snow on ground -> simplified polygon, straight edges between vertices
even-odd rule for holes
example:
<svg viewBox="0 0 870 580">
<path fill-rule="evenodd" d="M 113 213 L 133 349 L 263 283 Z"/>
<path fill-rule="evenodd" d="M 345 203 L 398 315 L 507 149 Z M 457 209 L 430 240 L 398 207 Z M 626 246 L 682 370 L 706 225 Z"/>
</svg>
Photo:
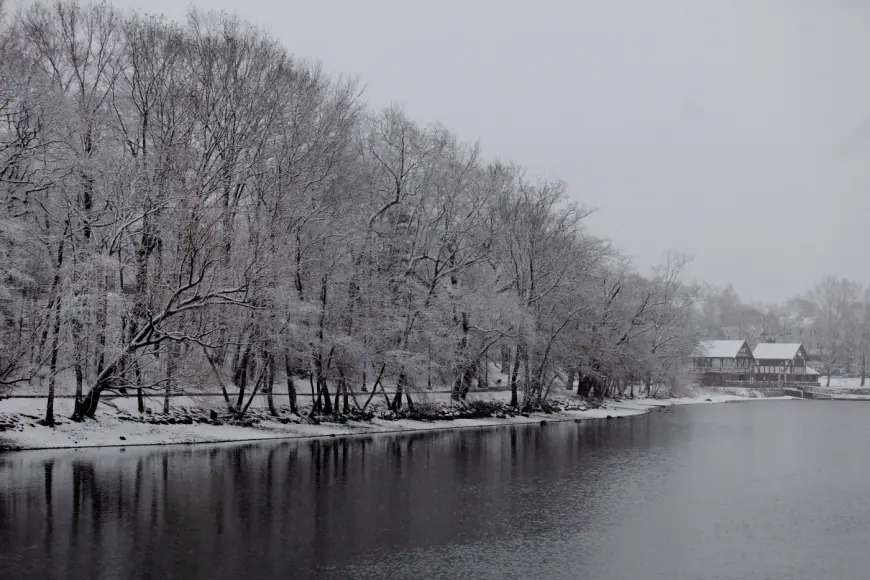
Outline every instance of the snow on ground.
<svg viewBox="0 0 870 580">
<path fill-rule="evenodd" d="M 870 378 L 866 382 L 865 387 L 861 387 L 861 381 L 860 377 L 831 377 L 830 382 L 830 387 L 835 388 L 856 389 L 863 388 L 870 389 Z M 826 378 L 823 377 L 819 382 L 821 387 L 823 388 L 827 387 Z"/>
<path fill-rule="evenodd" d="M 653 399 L 637 399 L 607 402 L 604 408 L 562 412 L 552 414 L 534 413 L 529 416 L 477 419 L 459 419 L 438 421 L 394 420 L 375 419 L 369 422 L 298 424 L 263 421 L 254 427 L 202 424 L 159 425 L 124 421 L 119 418 L 119 411 L 136 412 L 136 398 L 119 398 L 104 401 L 98 410 L 97 421 L 73 422 L 68 419 L 72 412 L 72 399 L 58 399 L 55 404 L 55 413 L 61 424 L 52 429 L 36 423 L 44 416 L 45 399 L 0 399 L 0 416 L 16 416 L 25 421 L 23 429 L 0 432 L 0 448 L 36 449 L 230 442 L 270 439 L 329 437 L 445 429 L 476 428 L 500 425 L 624 417 L 646 413 L 655 408 L 676 405 L 746 401 L 746 396 L 702 393 L 693 398 Z M 200 397 L 182 398 L 173 398 L 173 406 L 202 405 Z M 476 398 L 507 400 L 509 392 L 475 393 Z M 147 402 L 148 407 L 161 408 L 156 397 Z M 223 406 L 222 400 L 208 400 L 207 405 Z"/>
</svg>

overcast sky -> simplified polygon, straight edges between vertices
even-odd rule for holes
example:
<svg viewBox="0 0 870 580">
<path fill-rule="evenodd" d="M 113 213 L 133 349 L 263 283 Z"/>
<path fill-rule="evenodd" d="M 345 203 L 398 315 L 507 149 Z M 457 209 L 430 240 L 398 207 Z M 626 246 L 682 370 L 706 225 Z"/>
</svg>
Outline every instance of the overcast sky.
<svg viewBox="0 0 870 580">
<path fill-rule="evenodd" d="M 744 300 L 775 301 L 801 292 L 829 272 L 870 283 L 870 2 L 861 0 L 198 0 L 189 5 L 232 11 L 273 32 L 295 55 L 319 58 L 330 72 L 357 75 L 366 85 L 365 99 L 376 108 L 397 101 L 417 120 L 440 122 L 466 140 L 479 140 L 488 156 L 519 161 L 533 174 L 564 179 L 577 201 L 600 208 L 590 224 L 594 232 L 610 237 L 645 270 L 671 248 L 694 256 L 693 277 L 720 285 L 731 282 Z M 178 0 L 114 0 L 113 4 L 182 19 L 187 7 Z"/>
</svg>

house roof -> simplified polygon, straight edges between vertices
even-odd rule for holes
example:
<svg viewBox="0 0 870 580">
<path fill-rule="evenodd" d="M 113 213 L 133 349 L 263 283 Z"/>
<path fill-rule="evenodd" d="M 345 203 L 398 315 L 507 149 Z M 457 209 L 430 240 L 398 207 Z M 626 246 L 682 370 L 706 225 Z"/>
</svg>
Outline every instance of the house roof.
<svg viewBox="0 0 870 580">
<path fill-rule="evenodd" d="M 692 356 L 699 358 L 735 358 L 746 341 L 740 340 L 710 340 L 700 342 L 695 349 Z"/>
<path fill-rule="evenodd" d="M 820 373 L 814 369 L 808 366 L 806 366 L 806 374 L 809 375 L 819 375 Z"/>
<path fill-rule="evenodd" d="M 799 343 L 759 343 L 756 347 L 753 353 L 754 358 L 758 360 L 788 360 L 793 359 L 798 352 L 803 346 Z"/>
</svg>

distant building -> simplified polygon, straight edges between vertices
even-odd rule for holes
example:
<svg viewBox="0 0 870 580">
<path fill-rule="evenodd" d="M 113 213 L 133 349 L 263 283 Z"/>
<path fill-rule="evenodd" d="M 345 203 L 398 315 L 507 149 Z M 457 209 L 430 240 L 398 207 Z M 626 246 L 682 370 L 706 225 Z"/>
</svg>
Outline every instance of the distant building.
<svg viewBox="0 0 870 580">
<path fill-rule="evenodd" d="M 801 343 L 785 343 L 765 342 L 757 345 L 753 353 L 756 363 L 755 380 L 761 382 L 817 382 L 819 373 L 807 365 L 808 355 Z"/>
<path fill-rule="evenodd" d="M 746 340 L 711 340 L 699 342 L 692 355 L 693 366 L 698 376 L 699 382 L 706 386 L 723 386 L 728 382 L 752 382 L 755 369 L 755 360 Z"/>
<path fill-rule="evenodd" d="M 799 342 L 804 348 L 807 354 L 811 360 L 818 356 L 821 348 L 821 336 L 815 325 L 815 319 L 812 317 L 806 317 L 800 318 L 794 316 L 783 318 L 779 320 L 779 327 L 777 331 L 763 334 L 761 338 L 763 342 L 790 343 Z"/>
</svg>

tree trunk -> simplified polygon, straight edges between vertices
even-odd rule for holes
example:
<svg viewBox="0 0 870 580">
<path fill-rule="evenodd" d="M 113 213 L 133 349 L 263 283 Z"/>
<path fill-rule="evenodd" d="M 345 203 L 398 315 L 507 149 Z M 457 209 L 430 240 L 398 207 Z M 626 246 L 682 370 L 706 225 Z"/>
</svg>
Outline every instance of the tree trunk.
<svg viewBox="0 0 870 580">
<path fill-rule="evenodd" d="M 57 369 L 57 357 L 59 345 L 60 321 L 60 301 L 59 296 L 55 303 L 52 332 L 53 330 L 50 360 L 50 371 L 48 395 L 46 406 L 45 425 L 51 427 L 55 426 L 54 410 L 55 388 Z"/>
<path fill-rule="evenodd" d="M 473 377 L 476 378 L 477 383 L 475 388 L 478 390 L 482 390 L 489 386 L 485 375 L 487 364 L 485 357 L 483 361 L 478 360 L 474 366 L 473 371 Z M 469 388 L 474 384 L 469 382 Z"/>
<path fill-rule="evenodd" d="M 312 381 L 312 406 L 309 415 L 316 413 L 320 413 L 322 405 L 322 391 L 319 384 L 315 392 Z M 316 397 L 314 396 L 316 391 Z"/>
<path fill-rule="evenodd" d="M 97 289 L 99 293 L 99 301 L 97 315 L 97 325 L 98 329 L 97 342 L 97 349 L 96 372 L 98 376 L 103 370 L 105 363 L 106 341 L 107 330 L 108 290 L 107 286 L 108 280 L 106 276 L 102 276 L 104 278 L 97 283 Z"/>
<path fill-rule="evenodd" d="M 95 385 L 81 401 L 75 405 L 74 413 L 72 419 L 78 421 L 80 421 L 86 418 L 94 419 L 96 410 L 98 406 L 102 389 L 105 387 L 101 385 Z"/>
<path fill-rule="evenodd" d="M 310 389 L 310 395 L 312 403 L 312 411 L 317 410 L 319 411 L 319 405 L 320 407 L 318 392 L 315 388 L 314 381 L 314 374 L 309 367 L 309 376 L 308 374 Z"/>
<path fill-rule="evenodd" d="M 334 414 L 334 410 L 332 404 L 327 382 L 325 378 L 319 378 L 318 383 L 319 387 L 318 392 L 318 403 L 322 402 L 322 406 L 324 414 L 330 415 Z"/>
<path fill-rule="evenodd" d="M 860 386 L 863 387 L 865 386 L 866 374 L 866 353 L 862 353 L 861 360 L 861 379 Z"/>
<path fill-rule="evenodd" d="M 502 374 L 506 374 L 510 372 L 510 365 L 511 361 L 510 350 L 509 346 L 503 343 L 500 348 L 500 366 Z"/>
<path fill-rule="evenodd" d="M 254 386 L 246 404 L 241 409 L 237 414 L 239 417 L 243 417 L 246 413 L 259 391 L 259 389 L 265 378 L 267 370 L 265 363 L 262 366 L 254 384 Z"/>
<path fill-rule="evenodd" d="M 81 365 L 76 361 L 74 365 L 74 369 L 76 381 L 75 400 L 75 404 L 77 405 L 82 402 L 83 394 L 83 374 Z"/>
<path fill-rule="evenodd" d="M 397 385 L 393 400 L 390 405 L 390 410 L 397 411 L 402 407 L 403 386 L 404 374 L 401 372 L 397 381 Z"/>
<path fill-rule="evenodd" d="M 44 422 L 45 426 L 51 427 L 55 426 L 54 410 L 55 388 L 55 372 L 52 370 L 49 380 L 49 385 Z"/>
<path fill-rule="evenodd" d="M 381 379 L 386 367 L 386 363 L 383 363 L 380 369 L 373 385 L 371 393 L 361 409 L 364 411 L 367 409 L 373 398 L 378 391 L 378 387 L 381 386 L 381 390 L 384 395 L 386 404 L 389 406 L 390 404 L 389 398 L 387 396 L 381 385 Z"/>
<path fill-rule="evenodd" d="M 300 301 L 304 301 L 304 296 L 301 272 L 302 266 L 302 257 L 301 252 L 302 244 L 300 238 L 300 229 L 296 229 L 296 247 L 295 258 L 294 281 L 295 288 L 297 292 L 297 295 Z"/>
<path fill-rule="evenodd" d="M 511 370 L 510 379 L 511 397 L 511 401 L 510 405 L 515 408 L 519 405 L 518 397 L 517 380 L 521 358 L 522 346 L 519 342 L 516 347 L 513 367 Z"/>
<path fill-rule="evenodd" d="M 343 371 L 340 371 L 340 375 L 341 387 L 344 395 L 343 398 L 343 412 L 346 414 L 350 412 L 349 397 L 349 393 L 350 389 L 348 383 L 346 379 Z M 356 401 L 355 394 L 353 399 Z"/>
<path fill-rule="evenodd" d="M 168 415 L 170 407 L 170 394 L 172 390 L 179 352 L 179 346 L 177 343 L 173 343 L 170 347 L 167 357 L 166 370 L 166 383 L 164 393 L 164 404 L 163 413 Z"/>
<path fill-rule="evenodd" d="M 578 379 L 577 395 L 581 397 L 588 398 L 590 393 L 592 389 L 592 380 L 587 376 L 581 374 Z"/>
<path fill-rule="evenodd" d="M 594 397 L 600 398 L 604 398 L 607 394 L 607 390 L 609 385 L 605 384 L 602 380 L 597 380 L 593 383 L 592 392 Z"/>
<path fill-rule="evenodd" d="M 60 291 L 61 269 L 63 264 L 65 243 L 66 237 L 70 228 L 70 221 L 68 217 L 65 223 L 64 230 L 59 242 L 58 248 L 56 270 L 53 279 L 50 294 L 53 298 L 53 302 L 49 306 L 50 309 L 53 304 L 58 307 L 61 300 Z M 34 351 L 37 357 L 41 357 L 45 344 L 47 341 L 50 329 L 50 325 L 46 324 L 42 332 L 39 344 L 38 349 L 31 351 L 31 362 L 35 361 L 33 360 Z M 46 215 L 46 231 L 50 231 L 50 222 Z"/>
<path fill-rule="evenodd" d="M 530 396 L 533 386 L 531 382 L 530 353 L 527 344 L 523 349 L 523 357 L 524 381 L 523 390 L 524 394 L 523 401 L 523 406 L 526 406 L 530 401 Z"/>
<path fill-rule="evenodd" d="M 275 407 L 273 395 L 274 373 L 274 361 L 272 355 L 270 354 L 267 359 L 267 369 L 264 388 L 266 393 L 268 410 L 271 415 L 275 416 L 279 415 Z"/>
<path fill-rule="evenodd" d="M 468 339 L 469 327 L 467 313 L 462 311 L 460 324 L 461 334 L 460 338 L 456 351 L 457 368 L 458 370 L 454 383 L 453 393 L 451 394 L 451 398 L 458 401 L 460 398 L 464 398 L 464 394 L 468 391 L 471 378 L 473 375 L 470 371 L 470 365 L 468 359 Z"/>
<path fill-rule="evenodd" d="M 81 323 L 74 317 L 70 324 L 74 353 L 74 360 L 73 364 L 76 381 L 76 402 L 80 404 L 83 398 L 84 376 L 84 368 L 82 362 L 84 354 L 83 351 L 83 341 Z"/>
<path fill-rule="evenodd" d="M 427 360 L 426 373 L 427 381 L 426 390 L 432 390 L 432 355 L 433 357 L 431 340 L 427 340 Z"/>
<path fill-rule="evenodd" d="M 466 363 L 464 368 L 460 370 L 455 380 L 453 391 L 450 397 L 454 400 L 465 400 L 470 389 L 472 381 L 476 371 L 476 369 L 474 365 Z"/>
<path fill-rule="evenodd" d="M 293 378 L 293 374 L 290 357 L 289 353 L 285 352 L 285 369 L 290 409 L 291 414 L 299 415 L 297 404 L 297 394 Z"/>
<path fill-rule="evenodd" d="M 49 391 L 46 406 L 45 425 L 51 427 L 55 426 L 54 410 L 55 388 L 57 369 L 57 361 L 59 344 L 60 322 L 60 312 L 61 300 L 59 287 L 60 277 L 60 270 L 63 264 L 63 260 L 65 240 L 65 236 L 69 228 L 69 221 L 67 221 L 64 232 L 59 243 L 57 257 L 57 270 L 54 277 L 52 288 L 57 294 L 54 301 L 54 309 L 52 329 L 52 342 L 50 360 L 50 368 Z"/>
<path fill-rule="evenodd" d="M 236 349 L 233 353 L 232 359 L 230 367 L 233 373 L 233 385 L 237 384 L 239 368 L 239 362 L 241 359 L 243 348 L 242 340 L 240 340 L 237 345 Z"/>
<path fill-rule="evenodd" d="M 335 413 L 335 410 L 332 404 L 330 393 L 328 390 L 328 384 L 325 378 L 321 382 L 321 387 L 324 397 L 324 401 L 323 408 L 325 414 L 330 415 Z"/>
<path fill-rule="evenodd" d="M 103 373 L 97 377 L 95 384 L 81 401 L 77 401 L 71 419 L 77 421 L 81 421 L 87 418 L 93 419 L 103 390 L 110 387 L 114 380 L 115 374 L 123 363 L 122 357 L 104 369 Z"/>
<path fill-rule="evenodd" d="M 390 407 L 390 409 L 396 412 L 402 409 L 402 398 L 405 392 L 405 388 L 407 381 L 407 376 L 404 370 L 398 375 L 397 386 L 394 398 Z M 407 399 L 409 407 L 413 406 L 409 395 Z"/>
<path fill-rule="evenodd" d="M 318 354 L 314 361 L 315 372 L 313 373 L 314 381 L 312 384 L 316 383 L 316 391 L 313 390 L 313 394 L 316 392 L 316 400 L 313 405 L 312 409 L 317 412 L 323 412 L 328 414 L 332 414 L 332 403 L 326 381 L 323 375 L 323 363 Z"/>
<path fill-rule="evenodd" d="M 51 328 L 51 324 L 46 324 L 42 330 L 40 339 L 35 347 L 31 349 L 30 363 L 33 364 L 37 358 L 41 357 L 50 334 Z M 54 302 L 61 300 L 57 288 L 60 277 L 59 272 L 55 274 L 55 282 L 52 287 L 50 296 L 53 297 L 48 306 L 49 312 L 54 308 Z"/>
<path fill-rule="evenodd" d="M 237 400 L 236 409 L 241 410 L 244 404 L 244 397 L 247 384 L 248 373 L 250 362 L 251 346 L 249 342 L 239 362 L 235 374 L 237 385 L 239 390 Z"/>
</svg>

